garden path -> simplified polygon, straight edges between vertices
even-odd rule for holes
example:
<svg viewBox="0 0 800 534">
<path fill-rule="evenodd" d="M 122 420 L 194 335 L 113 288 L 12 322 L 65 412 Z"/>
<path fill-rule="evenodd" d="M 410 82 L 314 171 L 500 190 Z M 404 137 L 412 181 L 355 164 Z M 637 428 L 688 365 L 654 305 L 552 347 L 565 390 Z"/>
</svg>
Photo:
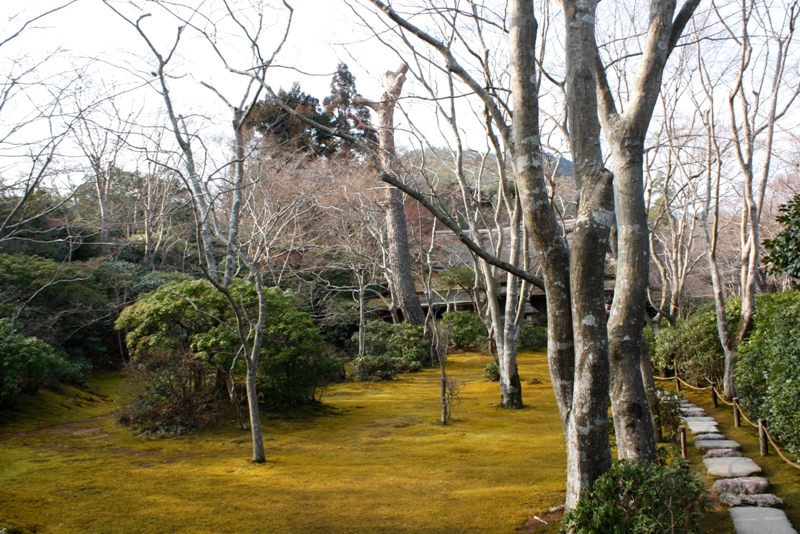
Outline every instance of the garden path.
<svg viewBox="0 0 800 534">
<path fill-rule="evenodd" d="M 708 416 L 702 408 L 684 400 L 682 404 L 685 423 L 694 436 L 694 444 L 697 449 L 706 451 L 703 461 L 708 474 L 719 479 L 712 485 L 712 491 L 718 494 L 721 502 L 732 507 L 730 511 L 736 534 L 798 534 L 784 512 L 774 507 L 784 505 L 783 500 L 768 492 L 769 482 L 766 478 L 758 476 L 762 470 L 752 459 L 744 457 L 740 452 L 741 446 L 738 442 L 730 440 L 718 429 L 714 418 Z"/>
</svg>

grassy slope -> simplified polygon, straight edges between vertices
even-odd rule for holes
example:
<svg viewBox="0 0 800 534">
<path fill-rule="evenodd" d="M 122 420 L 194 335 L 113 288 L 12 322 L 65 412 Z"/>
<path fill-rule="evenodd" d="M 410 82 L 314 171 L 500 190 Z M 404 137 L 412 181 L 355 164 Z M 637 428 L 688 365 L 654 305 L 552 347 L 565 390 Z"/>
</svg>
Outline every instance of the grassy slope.
<svg viewBox="0 0 800 534">
<path fill-rule="evenodd" d="M 8 425 L 0 429 L 0 520 L 41 532 L 195 532 L 512 532 L 529 517 L 563 501 L 565 468 L 563 438 L 543 353 L 522 354 L 519 361 L 527 409 L 513 412 L 498 408 L 499 388 L 479 377 L 489 357 L 472 354 L 454 355 L 448 366 L 452 376 L 467 383 L 453 411 L 455 422 L 445 428 L 438 425 L 438 376 L 436 370 L 405 376 L 390 383 L 348 383 L 329 388 L 324 400 L 330 408 L 324 415 L 264 419 L 269 463 L 259 466 L 250 463 L 249 435 L 230 426 L 185 437 L 152 440 L 136 437 L 116 425 L 109 413 L 119 395 L 121 381 L 107 376 L 95 384 L 109 398 L 70 390 L 65 398 L 49 393 L 40 394 Z"/>
</svg>

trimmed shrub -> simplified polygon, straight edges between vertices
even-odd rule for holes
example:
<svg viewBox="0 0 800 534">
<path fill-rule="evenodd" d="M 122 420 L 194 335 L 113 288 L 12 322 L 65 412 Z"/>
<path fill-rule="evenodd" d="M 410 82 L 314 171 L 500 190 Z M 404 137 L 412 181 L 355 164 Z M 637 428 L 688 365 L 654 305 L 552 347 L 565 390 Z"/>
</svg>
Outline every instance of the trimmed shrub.
<svg viewBox="0 0 800 534">
<path fill-rule="evenodd" d="M 643 464 L 624 460 L 615 462 L 609 471 L 597 479 L 593 485 L 585 490 L 577 506 L 566 514 L 562 522 L 562 532 L 574 534 L 628 534 L 673 533 L 698 534 L 702 532 L 700 521 L 711 505 L 703 495 L 705 484 L 689 470 L 688 463 L 674 458 L 672 466 L 664 463 Z"/>
<path fill-rule="evenodd" d="M 58 387 L 65 382 L 81 385 L 92 366 L 87 362 L 73 362 L 68 360 L 54 348 L 36 337 L 27 337 L 17 332 L 8 319 L 0 319 L 0 405 L 8 405 L 21 393 L 32 393 L 43 387 Z"/>
<path fill-rule="evenodd" d="M 357 360 L 357 380 L 381 379 L 387 380 L 399 373 L 420 370 L 429 359 L 428 344 L 425 339 L 423 327 L 406 323 L 394 324 L 383 321 L 370 321 L 365 326 L 364 338 L 365 346 L 365 356 Z M 357 343 L 358 332 L 352 338 Z"/>
<path fill-rule="evenodd" d="M 662 371 L 673 370 L 683 379 L 696 385 L 705 385 L 709 382 L 720 383 L 724 374 L 724 354 L 719 339 L 715 312 L 713 308 L 704 308 L 696 312 L 685 321 L 678 321 L 674 328 L 661 328 L 656 337 L 653 351 L 653 366 Z M 741 305 L 740 300 L 734 299 L 726 304 L 726 317 L 730 328 L 734 332 L 738 324 Z"/>
<path fill-rule="evenodd" d="M 748 340 L 741 345 L 738 353 L 739 359 L 736 372 L 737 388 L 741 405 L 750 418 L 765 418 L 768 422 L 770 434 L 785 445 L 786 449 L 800 458 L 800 412 L 797 408 L 800 403 L 800 292 L 795 291 L 790 293 L 759 295 L 754 327 Z"/>
<path fill-rule="evenodd" d="M 676 443 L 679 437 L 678 428 L 681 424 L 683 419 L 680 402 L 683 395 L 657 387 L 654 389 L 648 389 L 647 394 L 650 407 L 655 419 L 655 424 L 661 428 L 662 432 L 662 437 L 665 442 Z"/>
<path fill-rule="evenodd" d="M 442 321 L 449 335 L 453 347 L 457 349 L 472 349 L 479 348 L 487 343 L 488 333 L 486 327 L 478 314 L 468 311 L 453 311 L 442 314 Z"/>
<path fill-rule="evenodd" d="M 524 323 L 521 328 L 519 340 L 519 347 L 524 349 L 533 350 L 539 350 L 547 347 L 547 328 L 544 326 L 536 326 L 528 323 Z"/>
<path fill-rule="evenodd" d="M 490 381 L 495 382 L 499 382 L 500 378 L 500 373 L 498 365 L 493 362 L 486 365 L 484 369 L 483 377 Z"/>
<path fill-rule="evenodd" d="M 127 341 L 132 357 L 132 366 L 144 381 L 144 391 L 122 418 L 137 427 L 158 431 L 179 432 L 206 425 L 221 408 L 220 403 L 226 402 L 228 373 L 232 366 L 237 383 L 243 384 L 246 367 L 242 357 L 235 359 L 241 347 L 233 313 L 226 298 L 204 279 L 163 285 L 156 292 L 145 295 L 123 311 L 116 324 L 117 329 L 128 329 Z M 341 363 L 324 352 L 320 334 L 311 317 L 295 307 L 293 294 L 276 288 L 265 288 L 267 312 L 258 373 L 258 392 L 264 407 L 274 410 L 282 410 L 314 400 L 317 389 L 325 385 L 331 377 L 339 374 Z M 251 283 L 239 280 L 230 285 L 231 294 L 242 303 L 251 316 L 256 316 L 258 303 L 255 288 Z"/>
</svg>

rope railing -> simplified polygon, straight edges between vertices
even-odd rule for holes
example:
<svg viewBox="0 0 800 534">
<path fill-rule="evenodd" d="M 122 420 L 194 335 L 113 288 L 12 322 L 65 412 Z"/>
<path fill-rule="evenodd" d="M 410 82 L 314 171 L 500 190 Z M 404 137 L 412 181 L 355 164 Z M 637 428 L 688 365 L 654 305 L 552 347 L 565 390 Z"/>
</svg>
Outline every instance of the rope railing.
<svg viewBox="0 0 800 534">
<path fill-rule="evenodd" d="M 725 398 L 723 394 L 722 394 L 712 385 L 713 392 L 716 394 L 718 400 L 720 400 L 725 404 L 728 406 L 733 407 L 735 404 L 735 402 L 728 402 Z"/>
<path fill-rule="evenodd" d="M 680 383 L 696 391 L 704 391 L 711 390 L 713 400 L 720 400 L 726 405 L 734 408 L 734 418 L 736 422 L 739 416 L 743 418 L 750 426 L 763 432 L 769 442 L 783 461 L 796 469 L 800 469 L 800 464 L 794 462 L 787 457 L 780 448 L 767 429 L 766 425 L 766 421 L 762 420 L 763 425 L 760 425 L 750 420 L 741 408 L 737 398 L 734 398 L 732 402 L 727 401 L 724 396 L 716 388 L 714 383 L 707 387 L 698 387 L 686 382 L 678 376 L 673 377 L 653 377 L 658 381 L 675 381 L 679 391 L 680 389 Z M 715 402 L 714 407 L 718 407 Z"/>
<path fill-rule="evenodd" d="M 657 380 L 668 381 L 676 380 L 694 390 L 699 391 L 711 390 L 712 396 L 721 401 L 728 406 L 734 408 L 734 417 L 735 421 L 740 417 L 744 419 L 752 428 L 758 429 L 764 433 L 769 442 L 783 461 L 796 469 L 800 469 L 800 464 L 794 462 L 787 457 L 770 434 L 766 426 L 766 421 L 762 420 L 763 425 L 756 424 L 749 418 L 741 408 L 737 398 L 733 398 L 733 402 L 729 402 L 725 399 L 724 395 L 719 392 L 713 384 L 708 387 L 701 388 L 688 383 L 676 376 L 677 377 L 665 378 L 658 377 Z"/>
<path fill-rule="evenodd" d="M 712 386 L 704 387 L 695 386 L 687 382 L 681 378 L 680 377 L 676 377 L 678 381 L 684 385 L 694 390 L 699 391 L 705 391 L 713 389 L 713 384 Z"/>
<path fill-rule="evenodd" d="M 800 469 L 800 465 L 790 460 L 785 456 L 776 443 L 765 426 L 764 431 L 769 441 L 778 454 L 786 463 L 795 468 Z"/>
</svg>

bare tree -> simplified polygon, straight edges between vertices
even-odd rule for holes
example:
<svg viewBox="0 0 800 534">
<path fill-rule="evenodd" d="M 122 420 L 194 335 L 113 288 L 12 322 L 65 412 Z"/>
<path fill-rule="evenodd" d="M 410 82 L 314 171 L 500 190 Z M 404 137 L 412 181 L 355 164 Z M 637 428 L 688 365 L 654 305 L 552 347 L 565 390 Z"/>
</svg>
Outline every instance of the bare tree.
<svg viewBox="0 0 800 534">
<path fill-rule="evenodd" d="M 176 37 L 166 54 L 161 53 L 141 25 L 150 14 L 141 15 L 135 21 L 107 2 L 108 6 L 131 26 L 144 42 L 152 55 L 155 84 L 164 102 L 171 132 L 179 148 L 182 169 L 173 168 L 181 177 L 191 194 L 197 228 L 201 265 L 207 278 L 227 299 L 236 317 L 236 326 L 247 368 L 246 386 L 253 445 L 253 461 L 260 463 L 266 460 L 262 435 L 257 392 L 257 374 L 267 308 L 259 264 L 264 250 L 261 239 L 264 235 L 256 232 L 251 236 L 258 242 L 249 246 L 241 241 L 240 226 L 244 190 L 253 186 L 246 181 L 245 126 L 248 116 L 258 100 L 267 71 L 286 40 L 291 22 L 292 9 L 287 6 L 285 26 L 270 58 L 262 60 L 251 68 L 252 77 L 248 81 L 237 104 L 233 105 L 213 86 L 204 84 L 219 97 L 232 113 L 231 123 L 233 136 L 232 157 L 207 176 L 203 176 L 198 165 L 195 148 L 196 134 L 189 131 L 188 121 L 176 110 L 176 103 L 170 92 L 169 76 L 167 70 L 170 62 L 175 56 L 183 34 L 187 27 L 200 32 L 218 55 L 225 56 L 210 32 L 217 30 L 212 20 L 196 10 L 190 10 L 187 17 L 182 19 L 180 13 L 171 13 L 185 24 L 178 28 Z M 244 265 L 253 281 L 258 298 L 258 313 L 254 318 L 248 314 L 243 303 L 237 301 L 228 289 L 238 265 Z M 229 3 L 223 2 L 224 18 L 246 33 L 256 44 L 260 43 L 265 22 L 263 6 L 257 6 L 253 19 L 245 22 Z M 215 238 L 224 244 L 227 251 L 224 272 L 219 274 L 215 255 Z M 230 179 L 217 184 L 218 189 L 209 181 L 229 168 Z M 217 215 L 224 210 L 218 205 L 226 198 L 231 199 L 226 222 Z M 201 27 L 192 22 L 193 18 L 200 18 L 207 26 Z"/>
<path fill-rule="evenodd" d="M 389 186 L 386 190 L 386 197 L 383 203 L 386 214 L 389 250 L 388 258 L 391 269 L 392 286 L 397 295 L 399 304 L 403 311 L 404 320 L 416 325 L 424 325 L 425 315 L 422 309 L 416 289 L 411 264 L 407 223 L 402 193 L 396 188 Z M 363 99 L 359 102 L 373 109 L 378 116 L 379 155 L 382 167 L 400 179 L 395 140 L 394 113 L 397 100 L 400 96 L 406 78 L 407 66 L 403 64 L 394 72 L 386 71 L 386 89 L 379 103 Z"/>
<path fill-rule="evenodd" d="M 57 173 L 65 170 L 62 157 L 68 136 L 84 110 L 70 105 L 77 85 L 84 73 L 85 65 L 65 72 L 47 72 L 55 59 L 64 55 L 64 50 L 51 51 L 40 57 L 26 51 L 34 48 L 24 40 L 34 38 L 38 23 L 73 4 L 75 0 L 62 3 L 49 11 L 25 17 L 24 11 L 10 20 L 8 32 L 0 36 L 1 68 L 3 73 L 0 77 L 0 154 L 4 163 L 0 169 L 0 243 L 12 240 L 45 240 L 54 238 L 30 229 L 31 223 L 42 220 L 55 213 L 68 201 L 70 195 L 60 195 L 58 189 L 67 185 L 55 183 Z M 50 186 L 51 195 L 47 202 L 34 202 L 36 195 L 44 186 Z"/>
</svg>

